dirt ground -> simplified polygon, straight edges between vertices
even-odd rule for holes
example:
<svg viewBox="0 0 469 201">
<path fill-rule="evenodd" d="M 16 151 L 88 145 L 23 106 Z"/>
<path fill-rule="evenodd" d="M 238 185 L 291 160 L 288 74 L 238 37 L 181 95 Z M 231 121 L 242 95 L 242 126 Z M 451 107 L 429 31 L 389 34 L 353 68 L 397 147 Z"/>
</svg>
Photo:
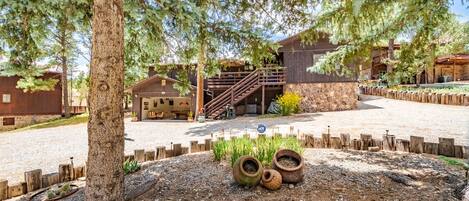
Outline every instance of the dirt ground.
<svg viewBox="0 0 469 201">
<path fill-rule="evenodd" d="M 231 169 L 227 163 L 214 162 L 211 153 L 189 155 L 158 162 L 139 174 L 156 175 L 158 182 L 148 191 L 134 200 L 426 200 L 460 200 L 462 190 L 465 184 L 464 170 L 448 166 L 437 160 L 421 155 L 388 153 L 382 152 L 374 153 L 355 151 L 342 151 L 322 149 L 307 149 L 305 153 L 306 165 L 304 182 L 293 185 L 283 185 L 279 191 L 269 191 L 260 186 L 252 188 L 245 188 L 236 184 L 232 178 Z"/>
</svg>

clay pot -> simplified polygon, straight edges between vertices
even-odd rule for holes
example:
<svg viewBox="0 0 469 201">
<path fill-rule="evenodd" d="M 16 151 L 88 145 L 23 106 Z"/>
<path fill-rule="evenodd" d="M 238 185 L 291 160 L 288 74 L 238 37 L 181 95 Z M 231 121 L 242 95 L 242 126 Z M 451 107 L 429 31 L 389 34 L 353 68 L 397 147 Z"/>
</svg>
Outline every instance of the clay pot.
<svg viewBox="0 0 469 201">
<path fill-rule="evenodd" d="M 304 160 L 302 156 L 298 153 L 292 150 L 286 149 L 281 149 L 275 153 L 272 164 L 273 169 L 277 170 L 281 174 L 283 183 L 297 183 L 303 181 L 304 173 L 303 174 L 304 164 Z M 287 160 L 287 163 L 282 162 Z"/>
<path fill-rule="evenodd" d="M 233 176 L 235 181 L 240 184 L 246 186 L 253 186 L 257 185 L 260 181 L 262 176 L 263 168 L 263 167 L 259 160 L 251 156 L 241 156 L 235 163 L 233 167 Z"/>
<path fill-rule="evenodd" d="M 280 188 L 282 184 L 282 178 L 281 174 L 277 171 L 272 169 L 265 169 L 262 176 L 262 185 L 266 188 L 270 190 L 275 190 L 280 189 Z"/>
</svg>

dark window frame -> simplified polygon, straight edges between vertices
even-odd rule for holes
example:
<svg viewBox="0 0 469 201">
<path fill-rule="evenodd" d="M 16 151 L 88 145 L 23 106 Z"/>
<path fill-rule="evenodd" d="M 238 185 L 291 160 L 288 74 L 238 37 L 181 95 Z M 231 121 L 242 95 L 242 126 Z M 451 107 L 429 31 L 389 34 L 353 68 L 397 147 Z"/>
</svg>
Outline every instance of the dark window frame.
<svg viewBox="0 0 469 201">
<path fill-rule="evenodd" d="M 2 125 L 5 126 L 14 126 L 15 124 L 15 117 L 4 117 L 2 120 Z"/>
</svg>

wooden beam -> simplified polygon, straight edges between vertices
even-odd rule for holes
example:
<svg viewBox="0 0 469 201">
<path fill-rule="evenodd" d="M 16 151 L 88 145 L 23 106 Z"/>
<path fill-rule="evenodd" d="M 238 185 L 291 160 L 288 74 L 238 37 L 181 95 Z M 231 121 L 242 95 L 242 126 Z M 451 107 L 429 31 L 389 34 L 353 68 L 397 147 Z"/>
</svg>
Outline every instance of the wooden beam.
<svg viewBox="0 0 469 201">
<path fill-rule="evenodd" d="M 261 110 L 262 110 L 261 114 L 264 115 L 265 107 L 265 85 L 262 85 L 262 95 L 261 106 Z"/>
</svg>

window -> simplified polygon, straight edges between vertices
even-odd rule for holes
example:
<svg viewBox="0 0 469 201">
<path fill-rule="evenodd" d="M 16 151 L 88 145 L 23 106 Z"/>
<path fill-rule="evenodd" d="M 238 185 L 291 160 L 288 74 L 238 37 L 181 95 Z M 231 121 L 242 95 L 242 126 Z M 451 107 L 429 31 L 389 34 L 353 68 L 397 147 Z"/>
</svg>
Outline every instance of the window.
<svg viewBox="0 0 469 201">
<path fill-rule="evenodd" d="M 2 102 L 5 103 L 10 103 L 11 101 L 11 94 L 3 94 L 2 98 Z"/>
<path fill-rule="evenodd" d="M 315 65 L 315 63 L 319 61 L 325 54 L 324 53 L 322 54 L 313 54 L 313 60 L 312 64 Z"/>
<path fill-rule="evenodd" d="M 15 125 L 15 118 L 13 117 L 11 118 L 3 118 L 3 126 L 6 126 Z"/>
</svg>

